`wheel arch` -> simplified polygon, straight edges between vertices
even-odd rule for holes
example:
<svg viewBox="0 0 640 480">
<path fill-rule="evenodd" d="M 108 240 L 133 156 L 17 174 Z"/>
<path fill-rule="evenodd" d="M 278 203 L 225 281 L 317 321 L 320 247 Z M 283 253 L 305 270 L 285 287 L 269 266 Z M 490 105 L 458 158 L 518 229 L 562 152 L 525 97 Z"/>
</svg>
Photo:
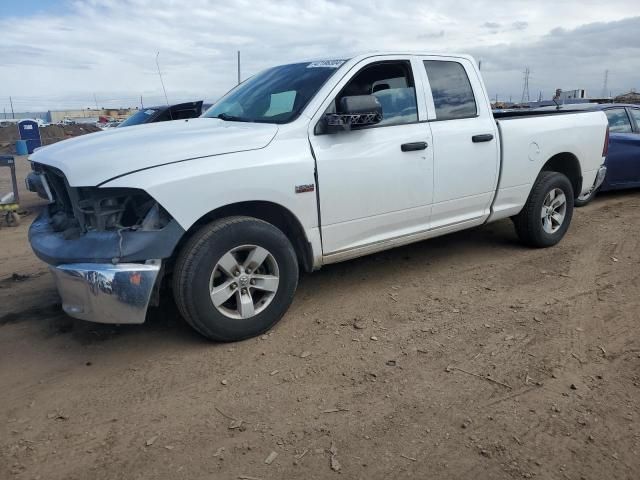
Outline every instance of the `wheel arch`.
<svg viewBox="0 0 640 480">
<path fill-rule="evenodd" d="M 277 227 L 287 236 L 295 251 L 299 263 L 307 273 L 313 270 L 313 250 L 302 225 L 296 216 L 288 209 L 280 204 L 268 201 L 245 201 L 230 204 L 217 208 L 201 216 L 185 233 L 176 248 L 178 253 L 187 240 L 204 225 L 215 220 L 231 216 L 244 216 L 253 217 L 267 222 Z"/>
<path fill-rule="evenodd" d="M 554 155 L 545 163 L 541 170 L 541 171 L 554 171 L 563 174 L 568 177 L 572 185 L 574 192 L 574 198 L 577 198 L 581 193 L 583 180 L 581 166 L 579 160 L 573 153 L 567 152 L 563 152 Z"/>
</svg>

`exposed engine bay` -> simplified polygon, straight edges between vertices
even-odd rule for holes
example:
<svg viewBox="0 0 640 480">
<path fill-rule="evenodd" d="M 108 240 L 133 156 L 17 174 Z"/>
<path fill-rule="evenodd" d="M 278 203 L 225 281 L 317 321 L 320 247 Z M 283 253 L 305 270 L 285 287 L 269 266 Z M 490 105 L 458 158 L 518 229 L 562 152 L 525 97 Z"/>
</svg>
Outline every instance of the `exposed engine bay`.
<svg viewBox="0 0 640 480">
<path fill-rule="evenodd" d="M 56 232 L 63 232 L 66 238 L 75 238 L 80 235 L 92 231 L 96 232 L 130 230 L 158 230 L 166 226 L 171 219 L 170 215 L 150 196 L 141 189 L 127 188 L 70 187 L 62 171 L 55 168 L 34 163 L 32 163 L 33 172 L 27 177 L 27 189 L 50 201 L 49 212 L 51 227 Z"/>
</svg>

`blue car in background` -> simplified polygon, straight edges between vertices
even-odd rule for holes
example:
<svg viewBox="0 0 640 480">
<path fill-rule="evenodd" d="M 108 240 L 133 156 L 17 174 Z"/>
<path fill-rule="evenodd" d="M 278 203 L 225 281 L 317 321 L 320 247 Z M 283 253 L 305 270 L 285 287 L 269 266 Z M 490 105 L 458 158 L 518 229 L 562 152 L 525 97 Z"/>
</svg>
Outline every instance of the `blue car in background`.
<svg viewBox="0 0 640 480">
<path fill-rule="evenodd" d="M 599 188 L 577 199 L 576 206 L 583 206 L 593 199 L 597 191 L 606 191 L 640 187 L 640 105 L 610 104 L 601 104 L 590 108 L 594 110 L 602 110 L 608 118 L 610 131 L 608 152 L 605 162 L 607 169 L 606 177 Z"/>
<path fill-rule="evenodd" d="M 640 187 L 640 105 L 628 104 L 601 104 L 586 103 L 582 104 L 564 104 L 557 107 L 542 107 L 537 110 L 600 110 L 606 114 L 609 124 L 609 146 L 605 164 L 607 168 L 606 176 L 601 186 L 576 199 L 575 206 L 580 207 L 585 205 L 591 201 L 598 191 L 608 191 Z"/>
</svg>

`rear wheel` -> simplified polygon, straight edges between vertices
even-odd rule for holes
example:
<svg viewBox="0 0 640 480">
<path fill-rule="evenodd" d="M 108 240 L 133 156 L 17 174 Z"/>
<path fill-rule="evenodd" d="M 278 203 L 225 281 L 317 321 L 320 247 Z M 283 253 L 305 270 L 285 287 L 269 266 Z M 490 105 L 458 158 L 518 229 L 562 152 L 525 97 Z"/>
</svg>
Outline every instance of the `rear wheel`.
<svg viewBox="0 0 640 480">
<path fill-rule="evenodd" d="M 572 184 L 566 176 L 560 173 L 545 171 L 540 174 L 533 187 L 526 204 L 523 209 L 513 220 L 519 238 L 527 245 L 541 248 L 555 245 L 563 238 L 571 222 L 574 204 L 574 200 Z"/>
<path fill-rule="evenodd" d="M 181 314 L 192 327 L 205 336 L 215 341 L 236 341 L 258 335 L 272 327 L 284 314 L 292 301 L 297 285 L 299 271 L 295 252 L 287 237 L 276 227 L 266 222 L 250 217 L 228 217 L 214 222 L 204 227 L 192 237 L 179 254 L 174 272 L 173 285 L 175 299 Z"/>
</svg>

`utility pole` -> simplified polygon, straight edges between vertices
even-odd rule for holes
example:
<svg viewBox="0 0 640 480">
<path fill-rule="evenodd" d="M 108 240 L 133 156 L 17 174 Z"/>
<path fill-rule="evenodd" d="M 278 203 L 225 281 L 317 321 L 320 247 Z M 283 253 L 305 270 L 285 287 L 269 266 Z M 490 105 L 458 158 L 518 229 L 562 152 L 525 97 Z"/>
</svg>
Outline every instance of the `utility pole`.
<svg viewBox="0 0 640 480">
<path fill-rule="evenodd" d="M 241 76 L 240 57 L 240 52 L 238 49 L 237 54 L 237 83 L 240 84 L 241 82 Z"/>
<path fill-rule="evenodd" d="M 141 94 L 140 99 L 141 109 L 144 109 L 143 100 L 143 98 Z"/>
<path fill-rule="evenodd" d="M 524 72 L 523 91 L 522 90 L 521 104 L 528 103 L 530 102 L 529 87 L 529 83 L 530 71 L 529 67 L 526 67 Z"/>
<path fill-rule="evenodd" d="M 6 116 L 6 107 L 3 107 L 4 117 L 4 119 L 8 118 Z"/>
<path fill-rule="evenodd" d="M 98 107 L 97 99 L 95 93 L 93 95 L 96 108 L 96 110 L 100 109 Z"/>
<path fill-rule="evenodd" d="M 605 70 L 604 75 L 604 79 L 603 86 L 601 94 L 602 98 L 606 98 L 607 97 L 608 89 L 608 78 L 609 70 Z"/>
<path fill-rule="evenodd" d="M 9 98 L 11 107 L 12 117 L 14 120 L 15 118 L 15 117 L 12 101 L 12 97 L 10 96 Z"/>
</svg>

